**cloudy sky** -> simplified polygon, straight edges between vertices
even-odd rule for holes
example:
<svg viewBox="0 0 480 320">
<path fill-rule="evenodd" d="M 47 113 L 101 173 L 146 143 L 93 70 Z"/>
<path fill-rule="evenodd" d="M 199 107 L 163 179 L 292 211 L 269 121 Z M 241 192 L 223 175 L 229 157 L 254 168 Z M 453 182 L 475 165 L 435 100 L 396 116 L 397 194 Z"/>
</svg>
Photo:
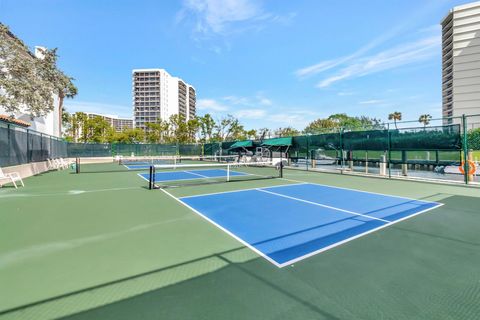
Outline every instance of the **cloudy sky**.
<svg viewBox="0 0 480 320">
<path fill-rule="evenodd" d="M 131 116 L 131 70 L 135 68 L 165 68 L 170 74 L 182 78 L 196 87 L 199 114 L 211 113 L 216 119 L 228 114 L 236 116 L 249 128 L 293 126 L 301 130 L 311 120 L 340 112 L 352 115 L 364 115 L 385 119 L 391 111 L 401 111 L 406 119 L 417 119 L 420 113 L 429 113 L 435 117 L 441 116 L 441 35 L 439 23 L 451 7 L 471 1 L 449 0 L 352 0 L 348 1 L 322 0 L 264 0 L 186 0 L 182 1 L 126 0 L 118 1 L 0 0 L 0 22 L 5 24 L 30 47 L 37 45 L 59 48 L 60 68 L 75 78 L 80 94 L 66 104 L 69 111 L 84 111 Z"/>
</svg>

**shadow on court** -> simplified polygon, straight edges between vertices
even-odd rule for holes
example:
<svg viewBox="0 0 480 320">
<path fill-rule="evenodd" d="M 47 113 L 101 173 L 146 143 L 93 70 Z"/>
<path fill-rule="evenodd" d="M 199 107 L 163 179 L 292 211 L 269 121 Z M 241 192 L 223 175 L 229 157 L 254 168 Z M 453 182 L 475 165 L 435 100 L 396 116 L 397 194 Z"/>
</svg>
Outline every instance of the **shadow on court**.
<svg viewBox="0 0 480 320">
<path fill-rule="evenodd" d="M 416 217 L 289 266 L 279 269 L 262 258 L 256 258 L 244 248 L 235 249 L 77 291 L 1 313 L 0 319 L 19 317 L 25 319 L 56 318 L 61 313 L 68 316 L 62 319 L 275 319 L 472 319 L 480 313 L 480 287 L 479 280 L 480 249 L 480 213 L 477 209 L 479 199 L 465 196 L 450 196 L 442 201 L 445 205 L 430 212 Z"/>
</svg>

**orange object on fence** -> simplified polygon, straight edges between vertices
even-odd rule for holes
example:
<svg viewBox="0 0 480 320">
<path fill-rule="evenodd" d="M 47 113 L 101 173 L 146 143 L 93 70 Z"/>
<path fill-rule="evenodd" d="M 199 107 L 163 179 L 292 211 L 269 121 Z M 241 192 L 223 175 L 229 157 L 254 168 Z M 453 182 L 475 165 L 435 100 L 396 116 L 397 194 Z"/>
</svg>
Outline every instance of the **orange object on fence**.
<svg viewBox="0 0 480 320">
<path fill-rule="evenodd" d="M 471 175 L 475 174 L 476 170 L 476 167 L 475 162 L 471 161 L 473 160 L 468 160 L 469 170 L 468 174 Z M 459 171 L 463 174 L 465 174 L 465 163 L 466 162 L 462 161 L 460 166 L 459 167 Z"/>
</svg>

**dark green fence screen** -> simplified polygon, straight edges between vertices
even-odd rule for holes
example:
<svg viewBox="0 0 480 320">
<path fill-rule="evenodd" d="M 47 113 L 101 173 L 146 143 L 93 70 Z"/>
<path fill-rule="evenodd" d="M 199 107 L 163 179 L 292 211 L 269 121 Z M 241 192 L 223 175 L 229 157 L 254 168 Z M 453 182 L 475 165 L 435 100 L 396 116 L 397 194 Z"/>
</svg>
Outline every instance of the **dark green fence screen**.
<svg viewBox="0 0 480 320">
<path fill-rule="evenodd" d="M 33 162 L 44 161 L 49 158 L 67 157 L 67 143 L 62 139 L 44 134 L 4 122 L 0 122 L 0 166 L 4 167 L 18 165 Z"/>
</svg>

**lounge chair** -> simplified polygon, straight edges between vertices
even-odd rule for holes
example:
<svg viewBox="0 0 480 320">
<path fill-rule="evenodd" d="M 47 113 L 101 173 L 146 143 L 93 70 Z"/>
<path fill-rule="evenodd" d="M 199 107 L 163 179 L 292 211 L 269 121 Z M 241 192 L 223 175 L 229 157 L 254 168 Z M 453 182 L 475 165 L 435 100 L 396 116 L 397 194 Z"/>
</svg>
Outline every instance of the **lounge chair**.
<svg viewBox="0 0 480 320">
<path fill-rule="evenodd" d="M 11 183 L 13 184 L 16 189 L 17 187 L 16 181 L 20 181 L 22 186 L 24 187 L 24 185 L 23 181 L 18 172 L 4 173 L 2 169 L 0 167 L 0 186 L 2 186 L 4 184 L 6 184 L 1 182 L 3 181 L 7 181 L 6 183 Z"/>
</svg>

